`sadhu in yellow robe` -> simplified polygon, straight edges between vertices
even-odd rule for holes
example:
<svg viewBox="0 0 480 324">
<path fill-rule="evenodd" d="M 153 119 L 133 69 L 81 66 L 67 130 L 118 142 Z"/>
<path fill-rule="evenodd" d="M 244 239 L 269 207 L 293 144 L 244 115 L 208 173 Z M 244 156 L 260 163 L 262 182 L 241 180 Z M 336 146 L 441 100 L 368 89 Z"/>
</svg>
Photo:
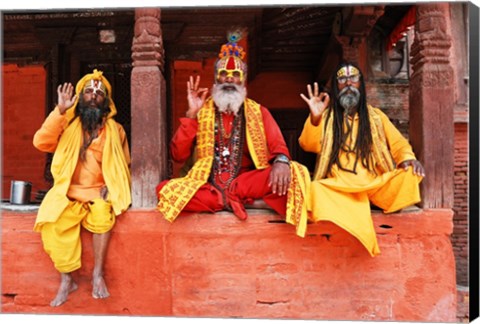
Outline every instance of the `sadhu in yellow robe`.
<svg viewBox="0 0 480 324">
<path fill-rule="evenodd" d="M 391 213 L 420 202 L 419 184 L 423 177 L 414 174 L 411 166 L 407 170 L 395 169 L 395 165 L 407 160 L 416 159 L 411 147 L 408 142 L 380 109 L 368 106 L 368 108 L 373 140 L 372 151 L 376 174 L 368 170 L 358 160 L 355 173 L 342 170 L 337 165 L 333 165 L 330 172 L 326 171 L 332 149 L 333 137 L 333 115 L 327 118 L 327 114 L 332 112 L 330 108 L 325 111 L 318 126 L 313 125 L 309 116 L 305 123 L 299 142 L 303 150 L 317 154 L 317 162 L 310 189 L 310 196 L 309 200 L 311 211 L 310 219 L 316 222 L 329 220 L 350 233 L 360 241 L 372 256 L 378 255 L 380 252 L 371 215 L 370 202 L 383 209 L 384 213 Z M 353 170 L 355 159 L 355 152 L 340 151 L 340 161 L 344 169 Z M 349 117 L 352 127 L 352 134 L 346 144 L 352 149 L 355 145 L 359 122 L 358 113 L 353 118 Z"/>
<path fill-rule="evenodd" d="M 82 126 L 79 118 L 75 118 L 75 111 L 78 100 L 78 96 L 74 106 L 61 115 L 57 107 L 52 111 L 35 135 L 33 141 L 34 146 L 41 151 L 54 153 L 51 169 L 54 180 L 54 184 L 41 203 L 34 226 L 34 230 L 41 233 L 43 247 L 52 260 L 56 269 L 64 274 L 81 268 L 81 254 L 80 227 L 82 226 L 91 232 L 101 234 L 110 230 L 114 225 L 116 216 L 127 210 L 131 203 L 129 162 L 130 157 L 126 135 L 122 126 L 116 122 L 113 117 L 118 112 L 110 96 L 110 111 L 106 119 L 104 126 L 88 148 L 84 160 L 80 158 L 80 149 L 83 143 Z M 93 74 L 87 74 L 76 84 L 76 92 L 79 96 L 86 82 L 92 79 L 102 81 L 111 95 L 111 87 L 101 71 L 94 70 Z M 100 190 L 104 186 L 108 187 L 108 197 L 106 202 L 101 197 Z"/>
</svg>

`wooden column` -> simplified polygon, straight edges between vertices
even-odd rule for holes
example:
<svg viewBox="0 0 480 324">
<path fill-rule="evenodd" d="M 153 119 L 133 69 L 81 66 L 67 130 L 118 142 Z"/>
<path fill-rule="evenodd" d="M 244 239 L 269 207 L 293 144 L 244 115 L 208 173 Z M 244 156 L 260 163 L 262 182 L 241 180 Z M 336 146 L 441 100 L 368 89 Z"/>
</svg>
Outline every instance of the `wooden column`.
<svg viewBox="0 0 480 324">
<path fill-rule="evenodd" d="M 454 165 L 454 76 L 449 57 L 451 44 L 451 38 L 449 34 L 447 20 L 449 16 L 449 3 L 444 3 L 418 4 L 415 28 L 415 37 L 411 52 L 411 62 L 413 70 L 410 82 L 409 115 L 410 139 L 417 157 L 422 163 L 426 170 L 426 176 L 421 184 L 422 198 L 422 207 L 427 208 L 452 208 L 454 200 L 454 187 L 453 183 Z"/>
<path fill-rule="evenodd" d="M 166 88 L 163 74 L 164 64 L 164 52 L 160 21 L 161 11 L 157 8 L 147 8 L 143 9 L 135 9 L 135 28 L 132 49 L 133 68 L 131 78 L 131 117 L 132 125 L 131 129 L 132 181 L 132 208 L 152 208 L 156 206 L 157 202 L 155 187 L 161 179 L 166 177 L 167 164 L 166 125 L 167 121 L 166 112 Z"/>
</svg>

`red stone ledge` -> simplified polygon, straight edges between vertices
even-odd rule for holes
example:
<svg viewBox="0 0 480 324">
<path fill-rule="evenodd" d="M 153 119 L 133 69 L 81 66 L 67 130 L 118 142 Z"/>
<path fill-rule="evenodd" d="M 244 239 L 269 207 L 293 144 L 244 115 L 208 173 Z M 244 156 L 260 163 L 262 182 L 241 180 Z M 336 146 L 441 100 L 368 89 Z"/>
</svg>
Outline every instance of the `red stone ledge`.
<svg viewBox="0 0 480 324">
<path fill-rule="evenodd" d="M 70 295 L 68 302 L 57 308 L 47 306 L 56 293 L 59 277 L 42 248 L 39 234 L 32 232 L 35 212 L 2 211 L 2 313 L 67 314 L 90 314 L 169 316 L 267 318 L 335 320 L 413 321 L 456 322 L 456 303 L 455 262 L 450 240 L 453 212 L 444 208 L 414 212 L 391 214 L 374 213 L 373 217 L 382 254 L 373 259 L 356 239 L 332 223 L 324 222 L 309 225 L 305 239 L 297 237 L 293 226 L 284 223 L 281 217 L 271 212 L 262 210 L 249 210 L 249 218 L 244 223 L 228 212 L 213 214 L 183 214 L 172 224 L 166 221 L 154 210 L 131 210 L 118 218 L 113 233 L 105 268 L 111 298 L 97 301 L 91 297 L 90 274 L 92 270 L 91 235 L 83 230 L 82 237 L 84 250 L 83 267 L 74 275 L 80 288 Z"/>
</svg>

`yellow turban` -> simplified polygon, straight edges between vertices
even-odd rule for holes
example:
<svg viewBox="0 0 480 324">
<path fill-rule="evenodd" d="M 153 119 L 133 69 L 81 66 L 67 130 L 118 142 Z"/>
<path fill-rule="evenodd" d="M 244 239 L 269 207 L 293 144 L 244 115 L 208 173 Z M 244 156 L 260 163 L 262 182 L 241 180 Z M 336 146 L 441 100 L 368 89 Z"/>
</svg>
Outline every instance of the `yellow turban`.
<svg viewBox="0 0 480 324">
<path fill-rule="evenodd" d="M 68 109 L 66 112 L 66 116 L 69 122 L 74 118 L 75 114 L 75 109 L 78 103 L 80 95 L 83 93 L 83 90 L 87 82 L 91 80 L 99 80 L 105 85 L 109 102 L 110 113 L 108 114 L 107 118 L 111 118 L 117 114 L 116 108 L 112 98 L 112 90 L 111 86 L 109 82 L 103 74 L 103 72 L 94 68 L 93 73 L 87 74 L 81 79 L 77 82 L 75 90 L 77 97 L 72 109 Z"/>
</svg>

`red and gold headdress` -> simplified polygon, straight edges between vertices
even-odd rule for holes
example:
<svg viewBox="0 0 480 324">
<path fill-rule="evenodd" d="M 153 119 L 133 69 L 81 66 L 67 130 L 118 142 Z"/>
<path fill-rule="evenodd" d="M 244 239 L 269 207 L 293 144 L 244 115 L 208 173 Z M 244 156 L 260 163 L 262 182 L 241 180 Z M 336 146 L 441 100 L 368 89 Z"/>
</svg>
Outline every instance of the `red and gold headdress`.
<svg viewBox="0 0 480 324">
<path fill-rule="evenodd" d="M 222 46 L 219 55 L 219 59 L 215 65 L 215 74 L 216 78 L 219 78 L 220 74 L 225 74 L 225 72 L 227 76 L 232 76 L 235 74 L 240 75 L 241 81 L 244 81 L 247 70 L 247 66 L 243 60 L 246 54 L 243 48 L 237 44 L 243 36 L 243 33 L 241 29 L 237 29 L 227 33 L 228 42 Z"/>
</svg>

